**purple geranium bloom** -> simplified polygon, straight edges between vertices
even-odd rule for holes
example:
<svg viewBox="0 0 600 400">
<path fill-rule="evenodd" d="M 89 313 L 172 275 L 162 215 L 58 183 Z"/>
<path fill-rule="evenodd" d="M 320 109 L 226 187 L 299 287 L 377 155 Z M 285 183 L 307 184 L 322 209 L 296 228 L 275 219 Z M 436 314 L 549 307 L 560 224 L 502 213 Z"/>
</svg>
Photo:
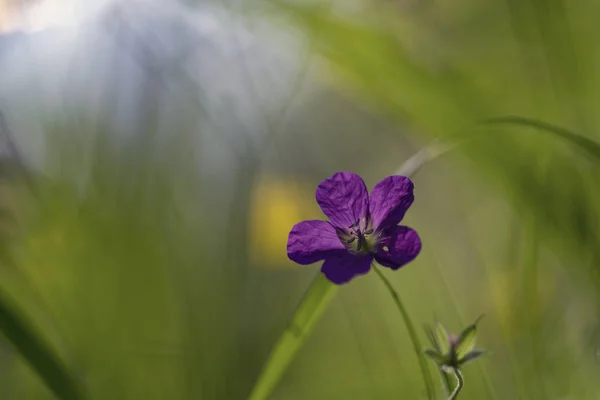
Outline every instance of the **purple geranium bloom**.
<svg viewBox="0 0 600 400">
<path fill-rule="evenodd" d="M 361 177 L 349 172 L 339 172 L 320 183 L 316 192 L 316 200 L 329 221 L 310 220 L 300 222 L 293 227 L 289 235 L 287 249 L 289 259 L 305 266 L 324 259 L 321 271 L 332 283 L 341 284 L 348 282 L 356 276 L 365 274 L 370 270 L 373 260 L 386 267 L 396 270 L 413 260 L 421 251 L 421 241 L 416 231 L 408 227 L 398 225 L 414 200 L 412 180 L 403 176 L 390 176 L 377 183 L 369 196 L 365 183 Z"/>
</svg>

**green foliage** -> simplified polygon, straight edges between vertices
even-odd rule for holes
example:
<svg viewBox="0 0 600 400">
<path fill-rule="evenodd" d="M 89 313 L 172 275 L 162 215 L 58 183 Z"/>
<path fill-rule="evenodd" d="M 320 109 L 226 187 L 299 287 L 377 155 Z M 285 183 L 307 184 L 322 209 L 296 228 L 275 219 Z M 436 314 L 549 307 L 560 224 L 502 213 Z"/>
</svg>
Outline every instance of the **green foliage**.
<svg viewBox="0 0 600 400">
<path fill-rule="evenodd" d="M 463 364 L 485 354 L 473 348 L 475 332 L 494 353 L 471 365 L 461 399 L 596 399 L 600 385 L 594 377 L 600 372 L 595 358 L 600 307 L 600 188 L 598 184 L 600 150 L 600 89 L 597 76 L 598 3 L 590 0 L 499 0 L 487 2 L 463 0 L 455 2 L 372 2 L 355 17 L 325 11 L 323 6 L 276 4 L 277 18 L 284 18 L 314 40 L 314 46 L 332 68 L 329 77 L 349 103 L 364 105 L 395 128 L 392 132 L 361 131 L 356 144 L 346 138 L 353 127 L 346 109 L 335 122 L 325 121 L 328 130 L 286 141 L 278 137 L 284 162 L 273 162 L 273 170 L 291 171 L 316 182 L 334 169 L 352 169 L 359 158 L 372 181 L 399 168 L 401 153 L 441 138 L 457 144 L 442 160 L 430 160 L 415 179 L 417 198 L 409 223 L 423 235 L 424 249 L 419 261 L 390 277 L 417 321 L 429 320 L 432 312 L 467 326 L 464 315 L 485 311 L 489 318 L 481 329 L 471 325 L 459 340 Z M 263 371 L 265 386 L 258 391 L 274 400 L 316 399 L 422 398 L 422 383 L 407 338 L 386 293 L 369 276 L 350 286 L 330 304 L 329 313 L 312 329 L 317 314 L 303 314 L 301 336 L 286 327 L 311 273 L 304 270 L 261 270 L 247 261 L 248 204 L 261 152 L 221 169 L 199 161 L 195 150 L 216 137 L 198 135 L 188 114 L 169 127 L 169 141 L 151 135 L 132 138 L 130 146 L 119 146 L 113 132 L 90 123 L 45 124 L 44 177 L 36 177 L 37 194 L 18 197 L 19 238 L 9 246 L 16 264 L 0 268 L 3 283 L 19 300 L 19 313 L 10 307 L 3 321 L 12 356 L 0 359 L 4 379 L 0 380 L 0 397 L 45 399 L 72 386 L 73 364 L 93 399 L 246 399 L 282 330 L 286 351 L 274 350 L 278 371 Z M 435 344 L 426 354 L 439 363 L 447 345 L 430 330 L 426 333 Z M 362 160 L 366 143 L 380 151 L 382 159 Z M 305 165 L 287 165 L 285 161 L 301 149 Z M 290 132 L 308 132 L 313 114 Z M 321 312 L 326 302 L 318 301 L 305 308 Z M 332 159 L 330 148 L 338 146 L 343 157 Z M 331 98 L 314 100 L 320 112 Z M 151 134 L 157 122 L 140 129 Z"/>
</svg>

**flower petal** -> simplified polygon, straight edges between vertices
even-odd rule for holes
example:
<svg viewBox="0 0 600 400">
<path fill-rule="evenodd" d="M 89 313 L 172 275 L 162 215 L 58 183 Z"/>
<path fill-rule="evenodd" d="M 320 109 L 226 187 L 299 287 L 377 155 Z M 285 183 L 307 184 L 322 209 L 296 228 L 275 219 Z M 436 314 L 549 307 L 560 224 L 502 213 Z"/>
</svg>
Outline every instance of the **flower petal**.
<svg viewBox="0 0 600 400">
<path fill-rule="evenodd" d="M 289 258 L 293 261 L 300 264 L 305 265 L 311 264 L 338 252 L 346 252 L 346 249 L 338 237 L 335 229 L 329 222 L 316 220 L 307 220 L 296 224 L 292 229 L 288 237 L 287 250 Z"/>
<path fill-rule="evenodd" d="M 403 218 L 406 212 L 413 202 L 414 198 L 413 192 L 414 186 L 411 180 L 405 176 L 394 175 L 386 178 L 376 184 L 371 193 L 369 201 L 369 210 L 373 227 L 375 229 L 384 229 L 398 224 Z"/>
<path fill-rule="evenodd" d="M 365 274 L 369 272 L 373 258 L 371 254 L 353 254 L 348 252 L 343 254 L 339 254 L 327 258 L 323 264 L 321 271 L 329 280 L 335 284 L 343 284 L 348 282 L 357 276 Z"/>
<path fill-rule="evenodd" d="M 368 209 L 368 192 L 365 184 L 361 177 L 356 174 L 348 172 L 338 172 L 320 183 L 316 192 L 316 200 L 324 213 L 335 227 L 343 229 L 348 228 L 356 222 L 366 217 Z"/>
<path fill-rule="evenodd" d="M 383 266 L 396 270 L 413 260 L 421 252 L 421 241 L 419 236 L 415 230 L 405 226 L 396 226 L 386 230 L 384 235 L 380 240 L 380 246 L 375 256 L 376 261 Z"/>
</svg>

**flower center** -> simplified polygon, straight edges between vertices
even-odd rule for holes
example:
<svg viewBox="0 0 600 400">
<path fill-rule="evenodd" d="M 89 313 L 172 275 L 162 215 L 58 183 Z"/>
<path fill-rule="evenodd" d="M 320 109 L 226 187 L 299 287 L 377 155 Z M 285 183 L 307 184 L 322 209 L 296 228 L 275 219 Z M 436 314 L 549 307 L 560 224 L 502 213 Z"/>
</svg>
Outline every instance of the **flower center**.
<svg viewBox="0 0 600 400">
<path fill-rule="evenodd" d="M 344 231 L 339 233 L 340 239 L 350 251 L 358 253 L 371 253 L 375 251 L 378 244 L 378 236 L 374 231 L 374 229 L 370 228 L 366 222 L 366 219 L 362 219 L 362 224 L 358 221 L 354 223 Z"/>
</svg>

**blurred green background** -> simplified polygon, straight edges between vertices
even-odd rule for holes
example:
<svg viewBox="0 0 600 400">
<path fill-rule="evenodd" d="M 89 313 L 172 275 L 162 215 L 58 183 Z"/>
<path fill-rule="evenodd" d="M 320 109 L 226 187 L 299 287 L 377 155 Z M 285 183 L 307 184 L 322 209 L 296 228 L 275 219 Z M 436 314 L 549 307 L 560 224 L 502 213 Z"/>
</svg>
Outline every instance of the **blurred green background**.
<svg viewBox="0 0 600 400">
<path fill-rule="evenodd" d="M 458 146 L 423 165 L 414 176 L 416 199 L 404 222 L 421 233 L 424 249 L 416 261 L 389 276 L 419 328 L 438 319 L 456 333 L 483 313 L 477 343 L 492 353 L 465 367 L 465 387 L 460 399 L 586 400 L 599 398 L 600 292 L 600 159 L 590 143 L 581 144 L 532 126 L 480 124 L 490 117 L 517 116 L 546 121 L 598 142 L 600 92 L 599 3 L 592 0 L 386 0 L 265 2 L 251 1 L 151 1 L 101 2 L 87 8 L 70 1 L 16 3 L 0 1 L 0 99 L 2 152 L 0 289 L 8 304 L 32 324 L 30 334 L 44 339 L 94 399 L 246 399 L 269 354 L 319 267 L 296 267 L 286 256 L 287 233 L 301 219 L 324 218 L 314 201 L 315 185 L 338 170 L 357 172 L 371 187 L 435 140 L 460 140 Z M 342 286 L 272 395 L 273 400 L 425 399 L 416 357 L 395 306 L 374 273 Z M 54 398 L 12 343 L 0 336 L 0 399 L 10 400 Z"/>
</svg>

